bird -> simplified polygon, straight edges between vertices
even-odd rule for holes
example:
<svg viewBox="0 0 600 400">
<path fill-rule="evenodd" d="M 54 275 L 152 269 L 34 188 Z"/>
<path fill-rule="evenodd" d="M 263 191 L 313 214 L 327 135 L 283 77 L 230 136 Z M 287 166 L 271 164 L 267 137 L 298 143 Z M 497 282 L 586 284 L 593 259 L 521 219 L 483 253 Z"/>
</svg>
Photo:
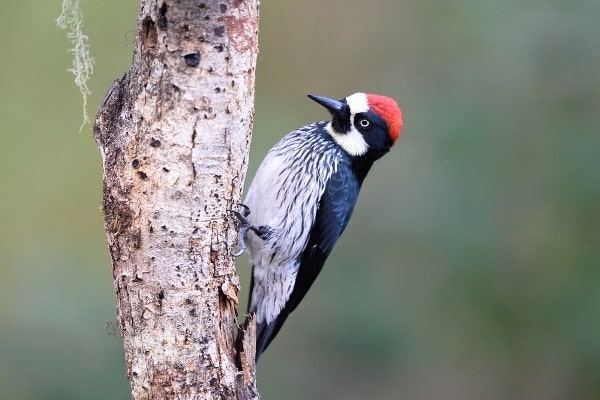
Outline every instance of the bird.
<svg viewBox="0 0 600 400">
<path fill-rule="evenodd" d="M 359 92 L 340 100 L 311 94 L 307 96 L 328 110 L 332 120 L 311 123 L 295 130 L 282 138 L 267 154 L 259 166 L 239 210 L 234 212 L 240 222 L 238 257 L 247 249 L 252 269 L 247 315 L 254 315 L 256 322 L 256 362 L 278 333 L 291 312 L 295 310 L 315 280 L 352 215 L 363 181 L 376 160 L 388 153 L 399 137 L 403 124 L 402 113 L 393 97 Z"/>
</svg>

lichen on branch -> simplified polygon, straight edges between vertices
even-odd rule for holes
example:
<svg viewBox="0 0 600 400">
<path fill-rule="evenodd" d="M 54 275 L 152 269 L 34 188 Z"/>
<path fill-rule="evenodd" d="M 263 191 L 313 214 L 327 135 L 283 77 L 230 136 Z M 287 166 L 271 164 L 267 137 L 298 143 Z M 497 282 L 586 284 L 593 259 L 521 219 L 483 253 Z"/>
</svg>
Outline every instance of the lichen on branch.
<svg viewBox="0 0 600 400">
<path fill-rule="evenodd" d="M 94 59 L 91 57 L 89 49 L 88 38 L 82 31 L 83 23 L 83 18 L 79 2 L 79 0 L 63 0 L 61 14 L 56 20 L 57 25 L 62 29 L 67 31 L 67 37 L 71 42 L 73 46 L 69 51 L 73 54 L 73 67 L 67 70 L 75 75 L 75 82 L 81 93 L 83 101 L 83 120 L 79 131 L 90 121 L 87 111 L 87 97 L 92 93 L 86 84 L 93 71 Z"/>
</svg>

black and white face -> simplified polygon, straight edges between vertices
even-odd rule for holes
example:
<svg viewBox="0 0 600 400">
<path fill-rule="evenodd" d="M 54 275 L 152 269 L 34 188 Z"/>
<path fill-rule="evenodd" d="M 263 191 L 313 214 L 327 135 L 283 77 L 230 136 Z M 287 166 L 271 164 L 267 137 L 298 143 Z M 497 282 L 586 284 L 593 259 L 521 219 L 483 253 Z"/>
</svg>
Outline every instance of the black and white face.
<svg viewBox="0 0 600 400">
<path fill-rule="evenodd" d="M 328 131 L 333 138 L 350 156 L 359 157 L 371 152 L 377 158 L 388 152 L 393 143 L 388 134 L 388 128 L 384 119 L 380 116 L 370 110 L 367 94 L 361 93 L 357 93 L 347 97 L 341 103 L 342 112 L 336 113 L 332 113 L 333 119 L 327 127 Z"/>
<path fill-rule="evenodd" d="M 337 114 L 332 114 L 333 119 L 327 127 L 328 131 L 336 142 L 351 156 L 360 156 L 365 154 L 368 150 L 368 145 L 361 131 L 356 127 L 357 122 L 362 130 L 367 129 L 363 125 L 369 125 L 367 118 L 360 118 L 360 120 L 355 121 L 357 115 L 367 115 L 369 108 L 367 98 L 364 93 L 356 93 L 346 98 L 342 106 L 345 111 Z"/>
</svg>

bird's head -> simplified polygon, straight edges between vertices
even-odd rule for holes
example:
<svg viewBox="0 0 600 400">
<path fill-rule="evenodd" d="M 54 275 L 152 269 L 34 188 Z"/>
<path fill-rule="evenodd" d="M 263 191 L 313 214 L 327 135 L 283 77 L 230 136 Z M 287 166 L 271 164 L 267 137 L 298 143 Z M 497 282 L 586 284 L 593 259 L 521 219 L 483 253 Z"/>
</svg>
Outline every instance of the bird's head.
<svg viewBox="0 0 600 400">
<path fill-rule="evenodd" d="M 402 114 L 395 100 L 389 97 L 374 94 L 356 93 L 341 100 L 337 100 L 317 95 L 308 95 L 308 97 L 327 108 L 331 114 L 332 120 L 327 126 L 328 131 L 336 142 L 351 156 L 356 157 L 368 155 L 374 158 L 378 158 L 387 153 L 399 137 L 402 126 Z"/>
</svg>

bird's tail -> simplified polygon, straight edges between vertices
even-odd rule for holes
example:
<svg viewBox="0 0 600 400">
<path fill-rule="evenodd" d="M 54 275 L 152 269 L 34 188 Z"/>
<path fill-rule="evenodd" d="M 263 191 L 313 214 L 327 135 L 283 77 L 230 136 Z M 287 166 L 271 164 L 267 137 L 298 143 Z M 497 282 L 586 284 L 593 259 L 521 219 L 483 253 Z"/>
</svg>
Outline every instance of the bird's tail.
<svg viewBox="0 0 600 400">
<path fill-rule="evenodd" d="M 257 339 L 256 344 L 256 361 L 257 363 L 261 355 L 266 349 L 278 333 L 287 317 L 288 313 L 282 311 L 275 320 L 268 324 L 265 321 L 257 323 L 257 327 L 256 336 Z"/>
<path fill-rule="evenodd" d="M 264 320 L 256 323 L 256 361 L 257 363 L 261 355 L 266 349 L 274 338 L 278 333 L 289 314 L 291 310 L 287 305 L 271 323 L 267 323 Z M 252 307 L 253 301 L 252 297 L 254 289 L 254 265 L 252 271 L 250 285 L 248 307 L 248 315 L 255 319 L 256 319 L 256 307 Z M 247 317 L 244 324 L 249 323 L 249 317 Z"/>
</svg>

